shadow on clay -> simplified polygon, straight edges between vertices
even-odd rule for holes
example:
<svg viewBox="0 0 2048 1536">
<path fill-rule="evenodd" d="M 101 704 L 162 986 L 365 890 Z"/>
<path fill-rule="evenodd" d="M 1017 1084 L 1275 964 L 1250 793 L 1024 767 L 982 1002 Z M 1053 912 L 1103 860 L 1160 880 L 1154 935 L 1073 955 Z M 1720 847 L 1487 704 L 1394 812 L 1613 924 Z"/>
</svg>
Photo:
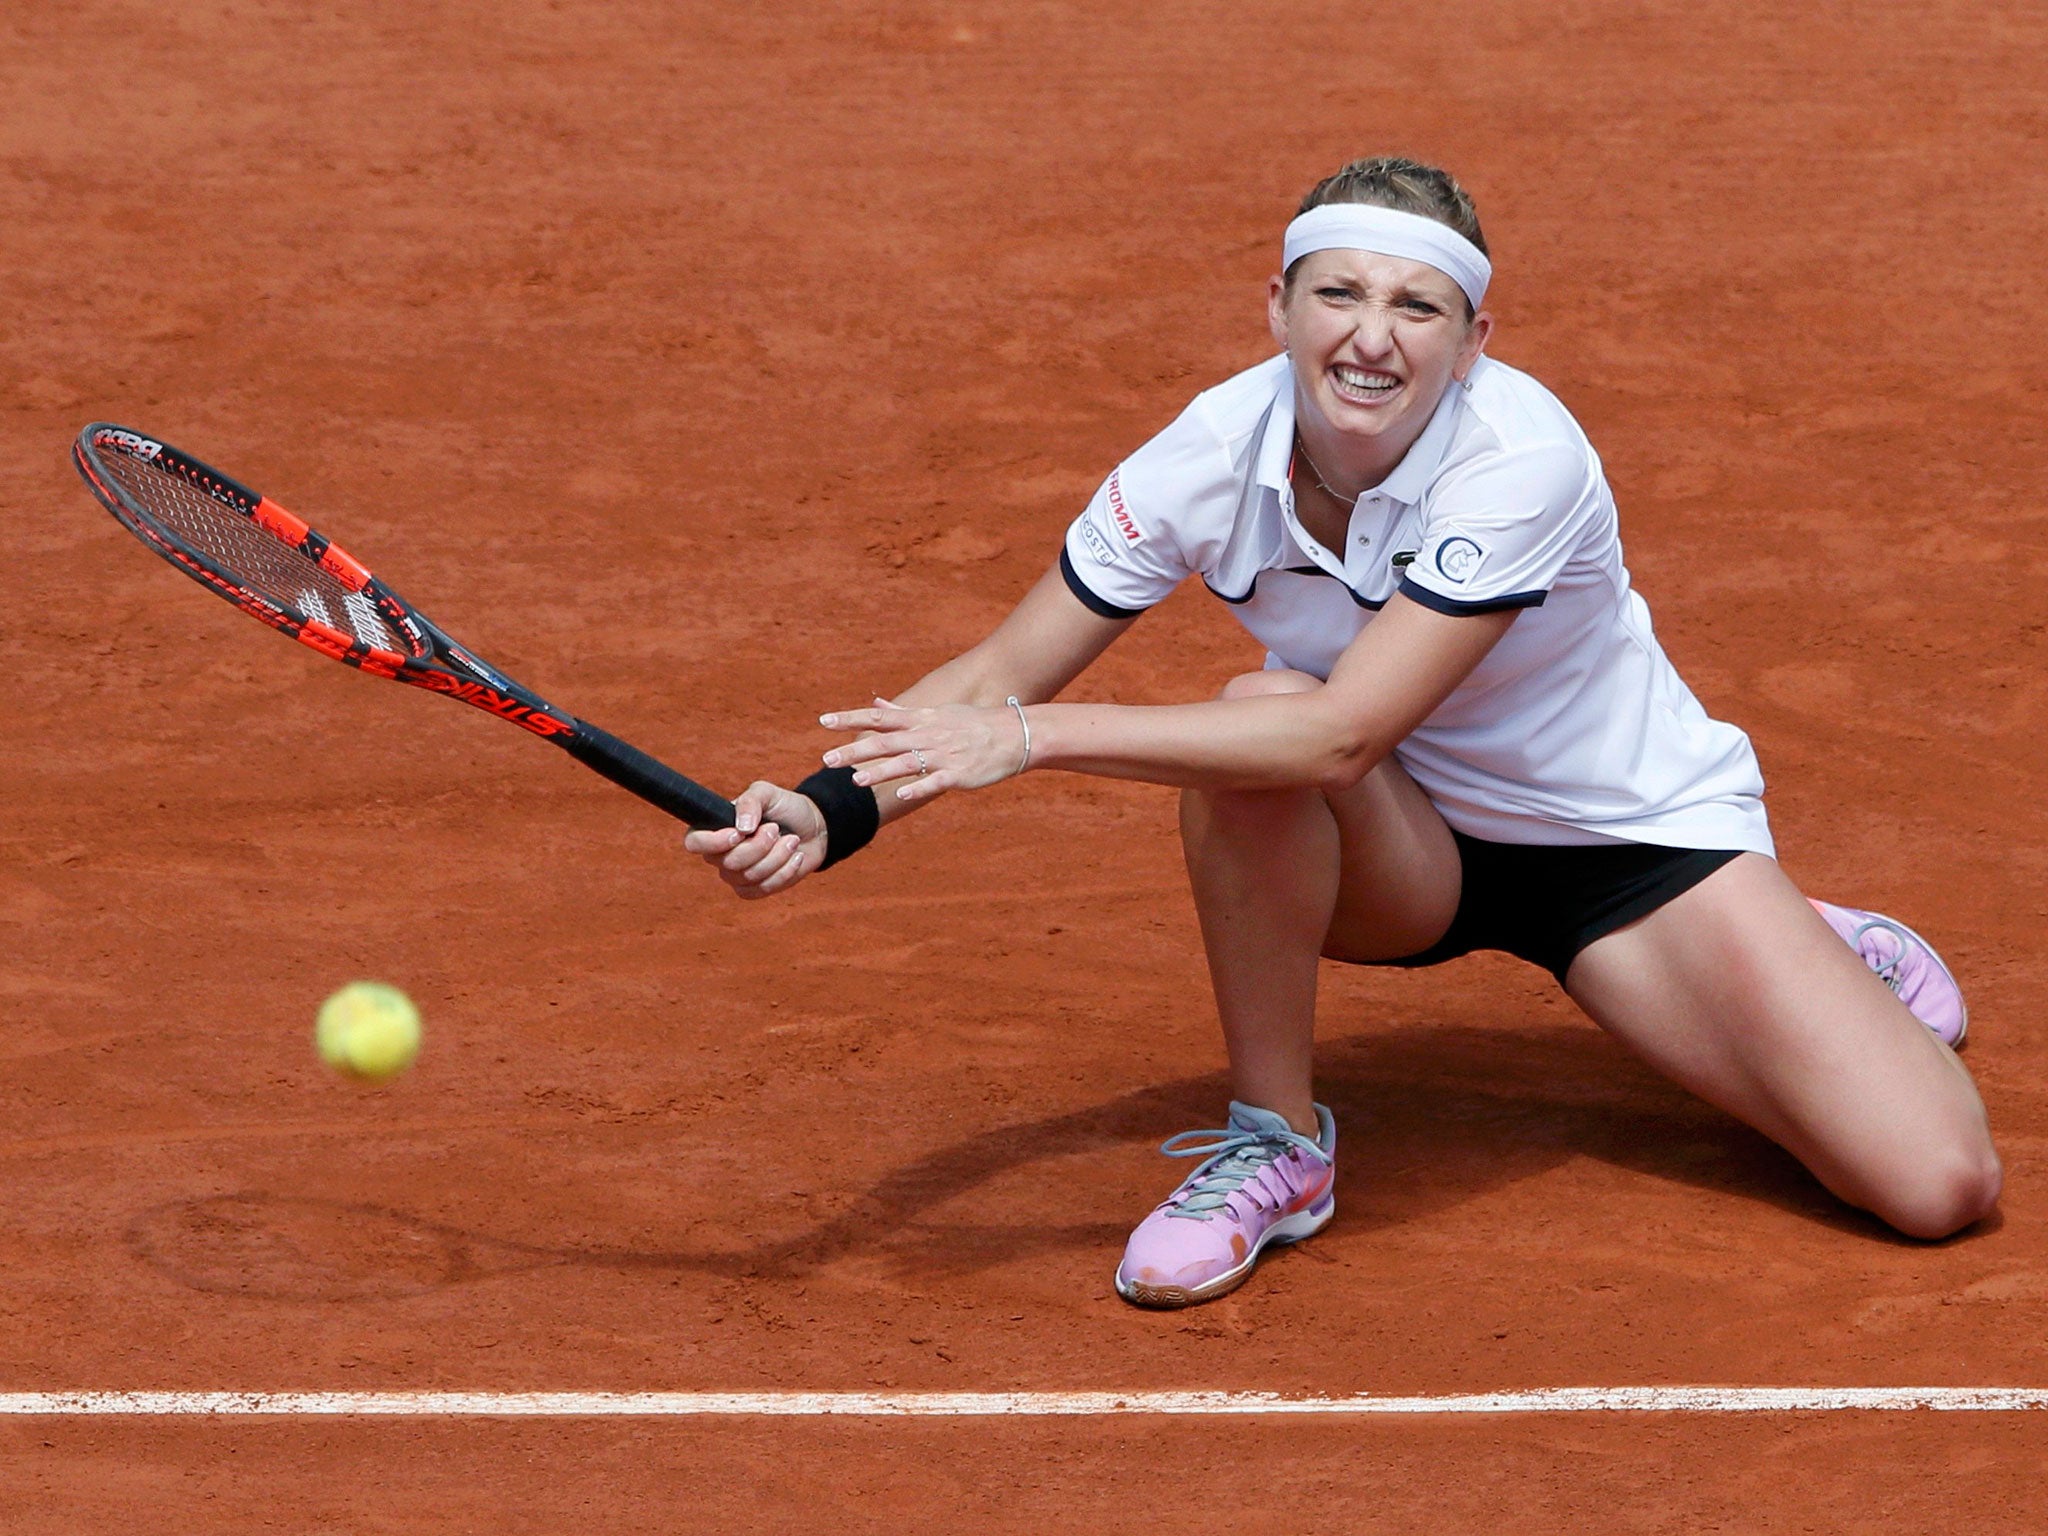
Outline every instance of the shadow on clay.
<svg viewBox="0 0 2048 1536">
<path fill-rule="evenodd" d="M 714 1253 L 541 1245 L 501 1240 L 377 1205 L 252 1192 L 179 1201 L 141 1212 L 126 1233 L 130 1252 L 155 1271 L 193 1291 L 271 1300 L 338 1301 L 401 1297 L 552 1267 L 697 1272 L 729 1277 L 797 1278 L 853 1256 L 878 1256 L 900 1270 L 955 1276 L 1053 1252 L 1116 1251 L 1147 1201 L 1163 1196 L 1187 1164 L 1145 1165 L 1139 1149 L 1179 1129 L 1218 1123 L 1228 1087 L 1218 1072 L 1159 1084 L 1074 1113 L 994 1127 L 892 1171 L 835 1215 L 787 1238 Z M 1774 1205 L 1851 1233 L 1903 1242 L 1879 1223 L 1832 1200 L 1786 1152 L 1645 1070 L 1590 1027 L 1485 1027 L 1413 1024 L 1331 1042 L 1319 1050 L 1319 1085 L 1340 1123 L 1339 1225 L 1354 1233 L 1403 1226 L 1584 1156 L 1670 1182 Z M 1103 1177 L 1086 1184 L 1047 1175 L 1045 1164 L 1095 1155 Z M 1057 1185 L 1066 1211 L 1097 1207 L 1100 1220 L 1048 1224 L 1044 1191 Z"/>
<path fill-rule="evenodd" d="M 1337 1228 L 1356 1233 L 1403 1226 L 1583 1157 L 1708 1191 L 1767 1203 L 1847 1232 L 1903 1244 L 1911 1241 L 1834 1199 L 1790 1155 L 1756 1132 L 1655 1076 L 1591 1027 L 1490 1027 L 1417 1024 L 1318 1046 L 1318 1088 L 1337 1118 L 1340 1141 Z M 1161 1158 L 1131 1186 L 1130 1144 L 1152 1143 L 1178 1130 L 1219 1125 L 1228 1095 L 1227 1079 L 1219 1072 L 1147 1088 L 1083 1111 L 988 1131 L 907 1165 L 873 1187 L 852 1210 L 777 1249 L 757 1251 L 755 1264 L 796 1274 L 870 1248 L 884 1248 L 901 1266 L 939 1274 L 968 1272 L 1057 1250 L 1096 1247 L 1114 1256 L 1148 1201 L 1163 1197 L 1192 1164 Z M 1113 1153 L 1115 1174 L 1086 1185 L 1042 1179 L 1038 1195 L 1000 1201 L 992 1219 L 953 1214 L 955 1203 L 1029 1163 Z M 1111 1207 L 1100 1222 L 1060 1226 L 1030 1219 L 1048 1187 L 1090 1188 Z"/>
</svg>

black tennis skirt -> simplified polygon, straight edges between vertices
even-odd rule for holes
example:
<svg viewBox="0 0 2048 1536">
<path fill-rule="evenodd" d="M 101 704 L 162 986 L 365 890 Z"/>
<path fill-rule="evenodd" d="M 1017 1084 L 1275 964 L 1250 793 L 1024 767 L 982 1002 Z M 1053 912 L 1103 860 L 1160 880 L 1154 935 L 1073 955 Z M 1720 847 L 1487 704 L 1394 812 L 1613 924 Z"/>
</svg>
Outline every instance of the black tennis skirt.
<svg viewBox="0 0 2048 1536">
<path fill-rule="evenodd" d="M 1670 902 L 1740 855 L 1739 851 L 1680 849 L 1634 843 L 1566 846 L 1503 844 L 1470 837 L 1453 830 L 1464 870 L 1460 904 L 1449 928 L 1437 943 L 1416 955 L 1369 963 L 1408 967 L 1430 966 L 1478 950 L 1501 950 L 1548 969 L 1561 982 L 1576 955 L 1598 939 Z"/>
</svg>

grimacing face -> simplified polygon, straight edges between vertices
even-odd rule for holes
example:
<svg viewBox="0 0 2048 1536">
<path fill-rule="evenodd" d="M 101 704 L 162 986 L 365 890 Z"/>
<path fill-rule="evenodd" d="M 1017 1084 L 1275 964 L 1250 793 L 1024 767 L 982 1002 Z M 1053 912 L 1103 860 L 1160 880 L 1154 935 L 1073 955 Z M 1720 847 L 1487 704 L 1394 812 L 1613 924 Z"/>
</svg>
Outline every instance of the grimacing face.
<svg viewBox="0 0 2048 1536">
<path fill-rule="evenodd" d="M 1383 477 L 1422 433 L 1445 389 L 1471 372 L 1493 327 L 1491 314 L 1482 310 L 1468 321 L 1466 297 L 1452 277 L 1422 262 L 1345 248 L 1312 252 L 1299 262 L 1291 285 L 1276 275 L 1269 284 L 1269 323 L 1275 340 L 1288 352 L 1295 376 L 1297 421 L 1307 441 L 1375 480 Z"/>
</svg>

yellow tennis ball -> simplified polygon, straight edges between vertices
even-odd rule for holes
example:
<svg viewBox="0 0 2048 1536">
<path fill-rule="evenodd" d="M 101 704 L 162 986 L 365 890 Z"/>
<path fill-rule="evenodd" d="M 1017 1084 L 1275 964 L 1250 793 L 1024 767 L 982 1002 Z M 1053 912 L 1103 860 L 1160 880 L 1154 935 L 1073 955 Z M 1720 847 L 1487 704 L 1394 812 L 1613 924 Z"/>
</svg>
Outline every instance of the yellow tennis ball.
<svg viewBox="0 0 2048 1536">
<path fill-rule="evenodd" d="M 323 1061 L 340 1072 L 369 1081 L 384 1081 L 407 1069 L 416 1057 L 422 1039 L 421 1020 L 416 1006 L 402 991 L 381 983 L 357 980 L 339 990 L 322 1003 L 316 1022 L 316 1046 Z"/>
</svg>

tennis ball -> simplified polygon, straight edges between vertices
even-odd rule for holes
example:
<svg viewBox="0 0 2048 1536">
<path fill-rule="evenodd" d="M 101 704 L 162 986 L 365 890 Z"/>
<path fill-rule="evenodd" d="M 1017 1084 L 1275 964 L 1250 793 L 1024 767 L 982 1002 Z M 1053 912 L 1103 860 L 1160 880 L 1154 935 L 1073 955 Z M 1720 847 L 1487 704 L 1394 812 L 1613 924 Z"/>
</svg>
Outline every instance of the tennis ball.
<svg viewBox="0 0 2048 1536">
<path fill-rule="evenodd" d="M 421 1018 L 415 1005 L 402 991 L 381 983 L 359 980 L 339 989 L 322 1004 L 316 1020 L 315 1043 L 323 1061 L 344 1074 L 370 1081 L 384 1081 L 407 1069 L 415 1059 L 421 1042 Z"/>
</svg>

